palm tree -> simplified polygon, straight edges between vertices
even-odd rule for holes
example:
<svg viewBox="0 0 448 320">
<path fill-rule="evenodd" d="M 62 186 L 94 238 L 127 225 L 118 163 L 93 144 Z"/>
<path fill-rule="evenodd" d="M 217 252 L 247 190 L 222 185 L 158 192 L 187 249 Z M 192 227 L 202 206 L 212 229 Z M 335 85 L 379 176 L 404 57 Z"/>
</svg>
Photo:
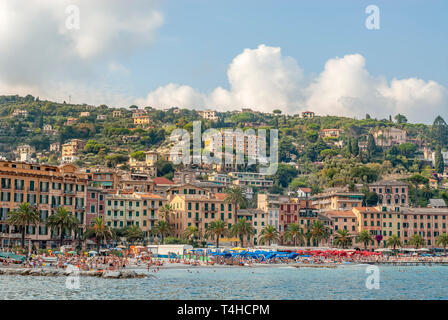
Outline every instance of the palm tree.
<svg viewBox="0 0 448 320">
<path fill-rule="evenodd" d="M 446 248 L 448 244 L 448 236 L 445 232 L 444 234 L 438 236 L 436 240 L 436 245 L 440 245 L 443 246 L 445 255 L 446 255 Z"/>
<path fill-rule="evenodd" d="M 292 223 L 288 225 L 284 234 L 284 239 L 287 241 L 292 239 L 294 243 L 294 247 L 297 246 L 297 242 L 302 243 L 305 237 L 305 236 L 302 229 L 296 223 Z"/>
<path fill-rule="evenodd" d="M 318 247 L 320 242 L 326 235 L 326 231 L 327 227 L 324 225 L 322 221 L 316 220 L 315 222 L 314 220 L 310 227 L 310 231 L 312 235 L 312 238 L 317 241 L 317 245 Z"/>
<path fill-rule="evenodd" d="M 219 248 L 219 239 L 222 235 L 226 235 L 230 232 L 229 231 L 224 221 L 220 220 L 216 220 L 211 222 L 207 228 L 206 233 L 205 232 L 206 237 L 216 237 L 216 247 Z"/>
<path fill-rule="evenodd" d="M 241 246 L 244 247 L 244 236 L 252 235 L 254 233 L 254 229 L 251 223 L 247 222 L 246 218 L 239 218 L 237 222 L 231 226 L 231 233 L 233 236 L 237 236 L 240 238 Z"/>
<path fill-rule="evenodd" d="M 334 244 L 338 246 L 340 246 L 344 249 L 347 246 L 352 244 L 352 240 L 351 236 L 348 231 L 344 229 L 337 230 L 335 237 Z"/>
<path fill-rule="evenodd" d="M 425 242 L 422 236 L 418 234 L 414 234 L 411 238 L 410 237 L 409 244 L 415 246 L 415 249 L 417 249 L 421 246 L 424 246 L 425 244 Z"/>
<path fill-rule="evenodd" d="M 270 246 L 272 241 L 278 241 L 279 237 L 279 232 L 275 227 L 271 225 L 266 225 L 262 230 L 260 234 L 260 242 L 265 243 L 267 240 L 269 245 Z"/>
<path fill-rule="evenodd" d="M 135 226 L 130 226 L 125 230 L 124 235 L 125 236 L 127 241 L 132 243 L 133 245 L 136 240 L 142 240 L 144 237 L 144 232 L 139 228 L 141 227 L 137 226 L 133 225 Z"/>
<path fill-rule="evenodd" d="M 231 187 L 227 187 L 225 190 L 226 195 L 225 202 L 232 204 L 234 208 L 235 212 L 235 217 L 237 217 L 237 211 L 238 207 L 243 208 L 247 207 L 248 203 L 248 201 L 242 188 L 238 186 L 235 186 Z"/>
<path fill-rule="evenodd" d="M 367 245 L 373 241 L 373 238 L 371 234 L 366 230 L 361 231 L 363 232 L 358 233 L 358 234 L 355 239 L 356 242 L 358 243 L 362 243 L 364 244 L 364 248 L 365 252 L 367 249 Z"/>
<path fill-rule="evenodd" d="M 389 247 L 392 246 L 394 251 L 395 251 L 396 254 L 396 247 L 402 247 L 402 243 L 400 238 L 396 235 L 393 235 L 389 237 L 390 238 L 386 241 L 386 245 Z"/>
<path fill-rule="evenodd" d="M 106 225 L 104 219 L 101 217 L 99 217 L 94 220 L 93 225 L 89 228 L 87 230 L 84 236 L 86 239 L 89 238 L 95 238 L 97 246 L 97 250 L 98 252 L 100 248 L 101 240 L 102 240 L 106 241 L 113 238 L 115 234 L 110 227 Z"/>
<path fill-rule="evenodd" d="M 199 231 L 198 227 L 194 226 L 188 226 L 184 231 L 184 235 L 183 233 L 184 238 L 188 239 L 192 241 L 196 238 L 200 237 L 199 236 Z"/>
<path fill-rule="evenodd" d="M 166 204 L 160 208 L 159 209 L 159 215 L 162 220 L 169 221 L 170 216 L 174 214 L 175 212 L 175 211 L 173 206 L 169 204 Z"/>
<path fill-rule="evenodd" d="M 27 202 L 25 203 L 21 203 L 18 208 L 9 213 L 8 220 L 8 224 L 13 225 L 19 225 L 22 238 L 21 236 L 21 246 L 23 250 L 25 243 L 25 236 L 26 230 L 29 225 L 35 225 L 39 223 L 40 219 L 39 212 L 32 206 Z"/>
<path fill-rule="evenodd" d="M 160 222 L 159 220 L 156 226 L 155 225 L 154 231 L 156 234 L 160 234 L 162 239 L 162 244 L 164 244 L 165 235 L 168 235 L 172 233 L 173 229 L 172 225 L 167 222 L 168 221 L 162 220 Z"/>
<path fill-rule="evenodd" d="M 55 230 L 60 230 L 60 247 L 64 246 L 63 245 L 64 235 L 65 231 L 69 234 L 71 234 L 73 230 L 77 229 L 79 224 L 80 224 L 79 220 L 66 209 L 63 207 L 59 207 L 56 212 L 49 217 L 47 222 L 47 226 L 54 231 Z"/>
</svg>

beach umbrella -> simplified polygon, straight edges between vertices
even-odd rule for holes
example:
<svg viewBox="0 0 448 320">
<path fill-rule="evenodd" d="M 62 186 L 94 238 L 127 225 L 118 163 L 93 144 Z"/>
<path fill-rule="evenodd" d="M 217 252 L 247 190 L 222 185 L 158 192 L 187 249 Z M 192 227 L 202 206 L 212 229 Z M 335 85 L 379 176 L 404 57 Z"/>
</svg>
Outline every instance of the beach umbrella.
<svg viewBox="0 0 448 320">
<path fill-rule="evenodd" d="M 77 254 L 77 252 L 75 251 L 69 251 L 68 254 Z"/>
<path fill-rule="evenodd" d="M 61 255 L 64 253 L 60 251 L 54 251 L 52 253 L 57 255 Z"/>
</svg>

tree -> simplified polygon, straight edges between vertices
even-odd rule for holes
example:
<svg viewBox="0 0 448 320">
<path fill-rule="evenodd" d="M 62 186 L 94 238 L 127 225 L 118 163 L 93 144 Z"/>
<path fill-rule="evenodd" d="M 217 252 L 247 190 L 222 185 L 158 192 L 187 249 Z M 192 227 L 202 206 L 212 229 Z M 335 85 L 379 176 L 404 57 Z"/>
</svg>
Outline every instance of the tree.
<svg viewBox="0 0 448 320">
<path fill-rule="evenodd" d="M 446 256 L 446 248 L 448 245 L 448 235 L 446 233 L 442 233 L 444 234 L 439 235 L 436 240 L 436 245 L 441 246 L 444 248 L 444 252 Z"/>
<path fill-rule="evenodd" d="M 131 157 L 138 161 L 144 161 L 146 157 L 146 156 L 144 151 L 138 151 L 131 153 Z"/>
<path fill-rule="evenodd" d="M 283 112 L 282 111 L 278 109 L 274 109 L 273 112 L 274 114 L 279 115 Z"/>
<path fill-rule="evenodd" d="M 352 145 L 351 147 L 352 153 L 354 156 L 358 156 L 359 154 L 359 142 L 358 138 L 354 138 L 352 141 Z"/>
<path fill-rule="evenodd" d="M 421 246 L 424 246 L 425 244 L 425 242 L 422 236 L 418 234 L 414 234 L 411 238 L 410 237 L 409 244 L 415 246 L 416 250 L 417 249 Z"/>
<path fill-rule="evenodd" d="M 301 228 L 295 223 L 291 223 L 290 225 L 289 223 L 284 234 L 284 238 L 286 241 L 293 240 L 294 244 L 294 246 L 297 246 L 297 243 L 303 243 L 305 236 L 302 228 Z"/>
<path fill-rule="evenodd" d="M 364 196 L 364 204 L 367 206 L 374 206 L 378 204 L 379 198 L 377 193 L 373 192 L 366 192 Z"/>
<path fill-rule="evenodd" d="M 376 149 L 376 144 L 374 138 L 372 134 L 369 134 L 367 140 L 367 149 L 369 156 L 370 156 L 375 153 Z"/>
<path fill-rule="evenodd" d="M 25 244 L 25 235 L 27 227 L 31 225 L 36 225 L 39 223 L 40 219 L 39 213 L 36 208 L 35 208 L 26 202 L 20 204 L 18 208 L 9 213 L 8 220 L 8 224 L 15 225 L 19 226 L 21 234 L 21 247 L 24 248 Z"/>
<path fill-rule="evenodd" d="M 229 232 L 226 225 L 224 221 L 220 220 L 216 220 L 211 222 L 207 228 L 206 233 L 205 232 L 206 237 L 216 237 L 216 247 L 219 248 L 219 238 L 228 234 Z"/>
<path fill-rule="evenodd" d="M 99 251 L 101 243 L 102 240 L 106 241 L 105 242 L 113 237 L 113 233 L 110 227 L 106 225 L 105 220 L 101 217 L 97 217 L 93 222 L 93 224 L 89 227 L 84 235 L 85 240 L 86 239 L 91 238 L 95 238 L 96 243 L 97 247 L 97 251 Z"/>
<path fill-rule="evenodd" d="M 225 201 L 226 203 L 230 203 L 234 208 L 235 212 L 235 217 L 237 217 L 237 212 L 238 206 L 241 208 L 247 208 L 248 202 L 243 189 L 241 187 L 234 185 L 236 186 L 228 187 L 225 190 L 226 196 Z"/>
<path fill-rule="evenodd" d="M 374 240 L 371 234 L 367 230 L 363 230 L 356 236 L 355 241 L 358 243 L 363 243 L 364 245 L 364 250 L 367 250 L 367 246 L 369 242 L 370 244 Z"/>
<path fill-rule="evenodd" d="M 396 235 L 392 235 L 387 239 L 386 244 L 389 247 L 393 247 L 393 251 L 396 253 L 396 247 L 402 247 L 402 243 L 400 238 Z"/>
<path fill-rule="evenodd" d="M 175 212 L 174 208 L 173 206 L 169 204 L 166 204 L 160 208 L 159 209 L 159 215 L 161 219 L 165 221 L 169 221 L 170 216 L 174 214 Z"/>
<path fill-rule="evenodd" d="M 144 237 L 144 233 L 140 228 L 139 226 L 134 226 L 136 225 L 127 227 L 124 233 L 125 236 L 127 241 L 132 243 L 133 245 L 135 241 L 142 240 Z"/>
<path fill-rule="evenodd" d="M 435 168 L 438 173 L 443 174 L 444 172 L 444 161 L 440 146 L 437 146 L 435 154 Z"/>
<path fill-rule="evenodd" d="M 63 207 L 59 207 L 56 212 L 49 216 L 47 223 L 47 226 L 54 231 L 55 230 L 59 230 L 60 234 L 60 246 L 63 247 L 64 233 L 70 234 L 77 229 L 79 224 L 80 224 L 79 220 L 66 209 Z"/>
<path fill-rule="evenodd" d="M 279 233 L 277 229 L 273 226 L 271 225 L 266 225 L 262 230 L 260 234 L 260 243 L 264 243 L 268 241 L 269 247 L 274 240 L 274 242 L 278 241 L 279 237 Z"/>
<path fill-rule="evenodd" d="M 162 244 L 164 244 L 165 235 L 168 235 L 172 233 L 173 229 L 172 225 L 170 225 L 167 221 L 163 220 L 159 221 L 158 221 L 154 229 L 154 233 L 158 234 L 161 236 L 162 240 Z"/>
<path fill-rule="evenodd" d="M 431 135 L 434 140 L 441 144 L 442 147 L 445 147 L 447 144 L 446 140 L 448 139 L 448 126 L 444 119 L 440 116 L 438 116 L 434 121 L 431 132 Z"/>
<path fill-rule="evenodd" d="M 324 238 L 326 234 L 327 228 L 321 221 L 317 220 L 311 224 L 310 229 L 312 236 L 313 239 L 317 242 L 317 246 L 319 246 L 320 241 Z"/>
<path fill-rule="evenodd" d="M 395 119 L 398 124 L 402 124 L 407 123 L 408 120 L 407 119 L 404 115 L 398 114 L 395 117 Z"/>
<path fill-rule="evenodd" d="M 407 179 L 409 183 L 410 183 L 414 186 L 415 190 L 415 201 L 414 206 L 417 207 L 418 205 L 418 190 L 420 185 L 423 184 L 427 184 L 429 180 L 429 179 L 425 177 L 420 174 L 415 174 Z"/>
<path fill-rule="evenodd" d="M 192 241 L 196 238 L 200 238 L 199 231 L 198 227 L 194 226 L 188 226 L 184 231 L 183 235 L 185 239 L 188 239 Z"/>
<path fill-rule="evenodd" d="M 241 246 L 244 247 L 244 237 L 247 236 L 251 235 L 254 233 L 254 229 L 251 223 L 247 222 L 246 218 L 239 218 L 237 222 L 231 226 L 231 234 L 234 236 L 238 236 L 240 239 Z"/>
<path fill-rule="evenodd" d="M 337 230 L 335 237 L 334 244 L 343 248 L 344 248 L 352 244 L 352 240 L 351 236 L 348 231 L 344 229 Z"/>
</svg>

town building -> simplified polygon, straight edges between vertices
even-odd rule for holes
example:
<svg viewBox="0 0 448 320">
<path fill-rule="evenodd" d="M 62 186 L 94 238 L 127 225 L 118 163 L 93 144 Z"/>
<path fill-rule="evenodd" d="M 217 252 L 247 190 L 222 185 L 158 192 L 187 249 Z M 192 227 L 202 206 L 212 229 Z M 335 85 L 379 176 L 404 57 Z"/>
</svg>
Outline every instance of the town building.
<svg viewBox="0 0 448 320">
<path fill-rule="evenodd" d="M 121 117 L 122 114 L 120 110 L 114 110 L 112 115 L 114 118 Z"/>
<path fill-rule="evenodd" d="M 68 142 L 64 144 L 61 146 L 62 152 L 62 163 L 72 163 L 78 160 L 78 153 L 84 148 L 85 144 L 86 143 L 82 140 L 78 139 L 73 139 Z"/>
<path fill-rule="evenodd" d="M 90 112 L 89 112 L 85 111 L 87 112 L 82 112 L 80 113 L 80 117 L 89 117 L 90 116 Z"/>
<path fill-rule="evenodd" d="M 319 135 L 323 138 L 339 138 L 343 130 L 341 129 L 323 129 L 319 131 Z"/>
<path fill-rule="evenodd" d="M 38 248 L 53 248 L 59 246 L 59 231 L 49 229 L 46 225 L 48 217 L 60 207 L 66 208 L 69 212 L 77 217 L 80 223 L 78 235 L 82 236 L 86 224 L 85 211 L 87 184 L 87 177 L 75 166 L 70 164 L 59 166 L 55 166 L 7 161 L 0 161 L 0 242 L 3 247 L 13 247 L 21 244 L 21 234 L 18 226 L 9 226 L 7 222 L 8 214 L 18 207 L 22 203 L 27 202 L 36 207 L 40 215 L 40 223 L 36 226 L 28 226 L 26 233 L 25 241 Z M 73 242 L 77 241 L 73 234 L 66 234 L 64 240 Z"/>
<path fill-rule="evenodd" d="M 378 205 L 395 206 L 409 206 L 408 197 L 408 185 L 402 181 L 392 180 L 382 180 L 369 185 L 369 191 L 377 193 L 378 197 Z"/>
<path fill-rule="evenodd" d="M 150 116 L 148 115 L 139 115 L 137 116 L 133 116 L 133 123 L 137 125 L 142 125 L 151 123 L 150 122 Z"/>
<path fill-rule="evenodd" d="M 73 117 L 70 117 L 66 119 L 65 126 L 70 126 L 74 124 L 78 119 Z"/>
<path fill-rule="evenodd" d="M 231 228 L 236 221 L 236 217 L 234 205 L 225 201 L 226 197 L 226 194 L 218 193 L 208 193 L 207 195 L 191 194 L 176 194 L 169 203 L 176 210 L 173 218 L 169 220 L 174 226 L 174 237 L 182 237 L 184 230 L 190 226 L 196 226 L 202 235 L 212 221 L 219 220 L 224 221 L 229 229 Z"/>
<path fill-rule="evenodd" d="M 12 114 L 13 117 L 21 117 L 25 118 L 28 117 L 28 113 L 29 114 L 27 110 L 17 109 L 15 109 Z"/>
<path fill-rule="evenodd" d="M 207 120 L 211 120 L 214 121 L 218 120 L 218 117 L 216 111 L 212 110 L 205 110 L 203 111 L 198 111 L 198 114 L 203 118 Z"/>
<path fill-rule="evenodd" d="M 373 135 L 375 142 L 376 145 L 382 147 L 390 147 L 394 145 L 399 145 L 407 142 L 407 131 L 392 127 L 388 127 L 386 128 L 382 128 L 377 130 L 373 132 Z"/>
<path fill-rule="evenodd" d="M 305 111 L 303 112 L 302 113 L 302 118 L 313 118 L 315 117 L 315 113 L 311 111 Z"/>
<path fill-rule="evenodd" d="M 329 191 L 312 196 L 312 206 L 316 208 L 319 212 L 328 211 L 341 210 L 345 210 L 353 208 L 362 206 L 362 202 L 364 194 L 359 192 L 353 192 L 334 189 Z"/>
</svg>

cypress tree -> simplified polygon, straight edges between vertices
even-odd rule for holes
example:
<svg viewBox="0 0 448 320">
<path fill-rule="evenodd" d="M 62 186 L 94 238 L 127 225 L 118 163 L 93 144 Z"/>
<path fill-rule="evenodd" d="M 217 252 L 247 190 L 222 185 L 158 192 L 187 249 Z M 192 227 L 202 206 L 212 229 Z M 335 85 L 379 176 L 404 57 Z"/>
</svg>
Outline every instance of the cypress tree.
<svg viewBox="0 0 448 320">
<path fill-rule="evenodd" d="M 443 174 L 444 170 L 444 161 L 440 146 L 438 146 L 435 153 L 435 168 L 438 173 Z"/>
</svg>

